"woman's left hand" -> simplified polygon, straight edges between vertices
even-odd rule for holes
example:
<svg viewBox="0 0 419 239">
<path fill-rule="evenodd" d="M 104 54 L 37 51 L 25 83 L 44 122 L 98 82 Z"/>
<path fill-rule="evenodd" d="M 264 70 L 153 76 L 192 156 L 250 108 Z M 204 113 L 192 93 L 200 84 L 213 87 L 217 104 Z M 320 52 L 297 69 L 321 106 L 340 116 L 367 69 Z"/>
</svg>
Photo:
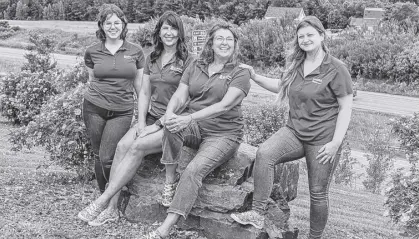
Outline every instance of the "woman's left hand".
<svg viewBox="0 0 419 239">
<path fill-rule="evenodd" d="M 325 164 L 328 162 L 332 164 L 335 158 L 335 157 L 340 145 L 338 142 L 331 141 L 323 146 L 318 152 L 319 153 L 316 158 L 320 163 Z"/>
<path fill-rule="evenodd" d="M 172 133 L 176 133 L 186 128 L 191 123 L 192 119 L 193 118 L 189 115 L 183 116 L 185 115 L 173 115 L 169 117 L 167 117 L 165 123 L 165 127 Z"/>
</svg>

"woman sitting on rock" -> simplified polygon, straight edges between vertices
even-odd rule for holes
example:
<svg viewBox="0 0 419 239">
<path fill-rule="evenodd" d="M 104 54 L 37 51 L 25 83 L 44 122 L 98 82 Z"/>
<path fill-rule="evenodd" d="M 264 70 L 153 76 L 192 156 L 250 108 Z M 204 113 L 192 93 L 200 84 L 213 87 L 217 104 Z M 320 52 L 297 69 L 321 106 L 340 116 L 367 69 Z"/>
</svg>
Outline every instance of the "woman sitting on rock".
<svg viewBox="0 0 419 239">
<path fill-rule="evenodd" d="M 202 181 L 209 173 L 222 164 L 233 157 L 242 139 L 244 123 L 241 108 L 241 102 L 247 94 L 250 88 L 250 74 L 248 69 L 239 68 L 236 58 L 238 51 L 238 36 L 229 24 L 217 24 L 210 29 L 208 39 L 198 60 L 194 61 L 185 71 L 178 88 L 170 101 L 165 114 L 165 127 L 163 139 L 163 156 L 161 162 L 166 165 L 166 171 L 175 179 L 175 173 L 182 147 L 186 146 L 197 149 L 197 154 L 187 166 L 180 178 L 177 188 L 173 188 L 173 199 L 169 199 L 166 219 L 160 227 L 148 234 L 146 238 L 153 239 L 168 238 L 169 231 L 181 216 L 186 218 L 193 206 L 197 198 L 199 189 L 202 185 Z M 187 104 L 186 110 L 182 115 L 175 114 Z"/>
</svg>

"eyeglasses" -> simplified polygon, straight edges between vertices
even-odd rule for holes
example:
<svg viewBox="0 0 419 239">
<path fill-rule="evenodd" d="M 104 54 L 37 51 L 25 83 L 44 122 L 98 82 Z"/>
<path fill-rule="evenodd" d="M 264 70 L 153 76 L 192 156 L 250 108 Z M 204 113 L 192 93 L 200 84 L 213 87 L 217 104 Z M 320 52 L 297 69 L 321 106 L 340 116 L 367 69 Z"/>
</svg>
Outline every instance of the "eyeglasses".
<svg viewBox="0 0 419 239">
<path fill-rule="evenodd" d="M 216 36 L 215 38 L 214 36 L 214 41 L 219 42 L 220 42 L 220 43 L 225 41 L 228 42 L 234 42 L 234 38 L 233 37 L 229 37 L 225 38 L 221 36 Z"/>
<path fill-rule="evenodd" d="M 105 22 L 103 25 L 105 29 L 110 29 L 112 26 L 113 24 L 115 27 L 116 28 L 120 28 L 122 26 L 122 22 L 113 22 L 115 23 L 109 22 Z"/>
</svg>

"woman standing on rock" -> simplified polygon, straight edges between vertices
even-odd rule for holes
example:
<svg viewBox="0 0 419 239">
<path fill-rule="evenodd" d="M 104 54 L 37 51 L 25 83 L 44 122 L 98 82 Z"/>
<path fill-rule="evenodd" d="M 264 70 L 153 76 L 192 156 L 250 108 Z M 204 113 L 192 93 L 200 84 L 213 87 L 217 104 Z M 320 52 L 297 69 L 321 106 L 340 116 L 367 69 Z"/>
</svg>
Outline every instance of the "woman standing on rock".
<svg viewBox="0 0 419 239">
<path fill-rule="evenodd" d="M 89 73 L 88 88 L 84 96 L 83 109 L 83 116 L 87 131 L 93 150 L 95 161 L 95 173 L 99 188 L 102 193 L 105 191 L 105 186 L 108 182 L 113 158 L 118 141 L 123 137 L 130 127 L 132 121 L 134 104 L 134 89 L 139 95 L 144 64 L 144 55 L 141 47 L 126 41 L 127 30 L 127 20 L 123 12 L 115 4 L 105 4 L 101 7 L 98 17 L 98 28 L 96 35 L 100 42 L 88 47 L 85 53 L 84 59 Z"/>
<path fill-rule="evenodd" d="M 238 51 L 238 38 L 231 26 L 226 24 L 216 24 L 209 32 L 209 36 L 199 59 L 195 61 L 188 67 L 183 75 L 178 88 L 170 101 L 165 114 L 165 127 L 163 139 L 163 154 L 161 162 L 166 165 L 166 171 L 175 179 L 175 173 L 179 160 L 181 149 L 185 145 L 198 150 L 196 155 L 187 166 L 180 178 L 177 188 L 172 188 L 172 197 L 167 199 L 167 217 L 161 226 L 147 235 L 146 239 L 153 239 L 168 238 L 170 230 L 180 217 L 186 218 L 197 198 L 199 189 L 202 185 L 202 180 L 213 170 L 231 158 L 237 150 L 243 135 L 244 123 L 241 108 L 241 102 L 247 94 L 250 88 L 250 75 L 247 69 L 239 68 L 236 58 Z M 187 104 L 187 110 L 181 115 L 175 114 Z"/>
<path fill-rule="evenodd" d="M 112 166 L 109 184 L 107 188 L 100 197 L 93 202 L 78 214 L 79 218 L 87 222 L 92 226 L 99 226 L 109 221 L 116 221 L 119 217 L 117 205 L 120 189 L 133 178 L 143 159 L 147 155 L 162 151 L 163 123 L 164 121 L 163 116 L 170 99 L 178 86 L 183 72 L 189 63 L 190 59 L 185 43 L 185 35 L 182 21 L 176 13 L 168 11 L 161 16 L 155 27 L 153 34 L 154 51 L 147 57 L 145 65 L 141 88 L 138 95 L 138 121 L 136 125 L 128 131 L 118 144 Z M 166 183 L 165 191 L 171 190 L 173 183 Z M 167 195 L 167 192 L 163 192 L 163 196 Z"/>
<path fill-rule="evenodd" d="M 320 21 L 315 16 L 307 16 L 298 24 L 292 52 L 289 57 L 289 68 L 284 72 L 282 80 L 269 78 L 256 74 L 251 67 L 252 79 L 258 84 L 268 90 L 279 94 L 281 101 L 288 97 L 290 109 L 288 123 L 260 146 L 257 152 L 253 175 L 254 181 L 253 210 L 230 215 L 234 220 L 241 224 L 250 224 L 260 229 L 264 226 L 264 216 L 269 197 L 273 186 L 274 174 L 274 166 L 279 163 L 287 162 L 306 157 L 310 195 L 310 228 L 309 239 L 321 238 L 327 222 L 329 209 L 328 196 L 329 187 L 333 173 L 340 158 L 341 144 L 346 133 L 350 120 L 352 108 L 352 83 L 350 74 L 342 62 L 330 55 L 324 42 L 325 36 L 325 30 Z"/>
</svg>

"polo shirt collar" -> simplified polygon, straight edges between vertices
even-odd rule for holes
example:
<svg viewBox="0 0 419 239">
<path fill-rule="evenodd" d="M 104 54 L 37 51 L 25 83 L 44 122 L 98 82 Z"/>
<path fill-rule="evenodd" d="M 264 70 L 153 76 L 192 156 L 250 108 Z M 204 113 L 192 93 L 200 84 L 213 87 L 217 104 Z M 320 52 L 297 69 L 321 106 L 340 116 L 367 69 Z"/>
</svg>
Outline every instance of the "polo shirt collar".
<svg viewBox="0 0 419 239">
<path fill-rule="evenodd" d="M 126 40 L 124 40 L 122 46 L 118 49 L 117 53 L 119 51 L 124 51 L 128 50 L 129 46 Z M 101 46 L 101 50 L 102 52 L 106 52 L 110 53 L 108 49 L 105 46 L 105 42 L 102 42 Z"/>
<path fill-rule="evenodd" d="M 236 62 L 228 62 L 230 63 L 226 63 L 220 72 L 217 73 L 222 73 L 231 72 L 237 64 Z M 202 60 L 197 60 L 198 64 L 197 64 L 200 69 L 208 75 L 209 75 L 208 70 L 208 68 L 209 64 L 205 64 Z"/>
<path fill-rule="evenodd" d="M 325 53 L 325 55 L 320 66 L 315 69 L 305 77 L 307 77 L 311 75 L 318 75 L 327 72 L 328 69 L 330 68 L 329 65 L 331 62 L 331 57 L 329 53 Z M 304 76 L 303 65 L 303 64 L 304 61 L 300 63 L 300 66 L 298 66 L 297 71 L 302 75 L 300 76 Z"/>
</svg>

